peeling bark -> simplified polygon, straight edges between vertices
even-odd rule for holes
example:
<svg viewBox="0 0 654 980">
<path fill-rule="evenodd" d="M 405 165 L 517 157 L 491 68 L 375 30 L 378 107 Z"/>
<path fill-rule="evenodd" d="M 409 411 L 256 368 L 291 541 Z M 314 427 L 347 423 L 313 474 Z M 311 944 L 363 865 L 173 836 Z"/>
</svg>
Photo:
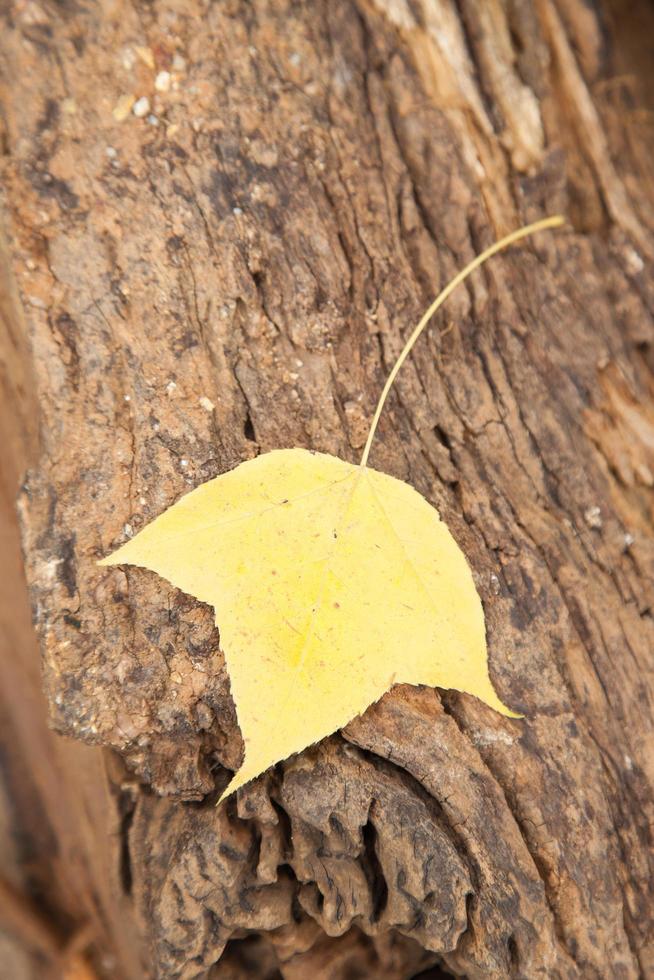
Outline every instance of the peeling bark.
<svg viewBox="0 0 654 980">
<path fill-rule="evenodd" d="M 43 445 L 18 497 L 25 554 L 52 722 L 61 733 L 115 750 L 122 759 L 122 880 L 148 943 L 151 974 L 166 978 L 410 976 L 433 964 L 465 978 L 654 976 L 651 822 L 654 814 L 653 660 L 654 288 L 647 266 L 654 253 L 651 68 L 644 45 L 654 17 L 646 2 L 634 13 L 582 1 L 362 0 L 297 5 L 285 0 L 129 4 L 2 5 L 2 183 L 13 270 L 26 315 Z M 306 446 L 357 461 L 383 380 L 417 318 L 441 285 L 482 247 L 519 224 L 559 210 L 571 217 L 571 231 L 537 238 L 496 259 L 450 300 L 400 374 L 373 448 L 371 464 L 412 484 L 437 506 L 471 563 L 487 614 L 491 672 L 500 697 L 526 717 L 511 722 L 464 694 L 398 687 L 343 731 L 277 767 L 218 810 L 212 804 L 241 758 L 242 746 L 212 611 L 139 569 L 99 570 L 95 561 L 199 483 L 273 447 Z M 151 113 L 119 117 L 126 97 L 149 100 Z"/>
</svg>

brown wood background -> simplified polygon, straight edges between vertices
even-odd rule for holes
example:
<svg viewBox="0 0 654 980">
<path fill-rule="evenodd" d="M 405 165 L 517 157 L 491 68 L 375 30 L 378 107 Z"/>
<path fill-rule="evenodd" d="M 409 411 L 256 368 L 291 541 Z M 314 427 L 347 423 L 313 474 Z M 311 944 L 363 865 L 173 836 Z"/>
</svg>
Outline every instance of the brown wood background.
<svg viewBox="0 0 654 980">
<path fill-rule="evenodd" d="M 345 980 L 350 976 L 407 978 L 430 966 L 468 978 L 654 976 L 653 820 L 654 336 L 654 10 L 651 4 L 562 0 L 417 0 L 85 2 L 0 2 L 0 173 L 7 248 L 2 257 L 2 560 L 1 643 L 1 955 L 12 978 L 69 975 Z M 438 288 L 481 247 L 521 223 L 558 210 L 570 216 L 571 228 L 530 242 L 495 261 L 452 299 L 406 365 L 382 422 L 371 463 L 410 482 L 439 508 L 471 562 L 487 615 L 492 675 L 501 697 L 527 717 L 509 722 L 465 695 L 405 687 L 395 690 L 344 731 L 288 761 L 217 810 L 212 800 L 240 759 L 241 742 L 210 610 L 139 570 L 99 570 L 95 561 L 196 484 L 275 446 L 301 445 L 357 460 L 379 390 L 405 335 Z M 22 548 L 43 665 L 40 681 L 12 507 L 17 485 Z M 137 97 L 150 103 L 141 116 L 128 110 Z"/>
<path fill-rule="evenodd" d="M 132 978 L 142 977 L 131 915 L 124 907 L 118 876 L 121 844 L 118 808 L 113 803 L 117 791 L 109 789 L 102 752 L 64 739 L 49 730 L 39 660 L 24 577 L 14 500 L 19 482 L 38 449 L 37 413 L 23 318 L 11 276 L 4 240 L 0 240 L 0 445 L 0 554 L 2 558 L 2 586 L 0 590 L 0 976 L 9 980 L 54 980 L 63 976 L 70 980 L 91 980 L 99 975 Z"/>
</svg>

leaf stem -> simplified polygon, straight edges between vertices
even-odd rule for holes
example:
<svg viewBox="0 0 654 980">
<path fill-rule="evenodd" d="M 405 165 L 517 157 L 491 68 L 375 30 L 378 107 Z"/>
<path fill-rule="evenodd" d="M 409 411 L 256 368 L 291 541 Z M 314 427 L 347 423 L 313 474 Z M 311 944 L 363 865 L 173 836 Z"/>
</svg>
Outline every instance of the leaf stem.
<svg viewBox="0 0 654 980">
<path fill-rule="evenodd" d="M 381 414 L 389 392 L 398 373 L 420 335 L 427 325 L 430 319 L 455 289 L 476 269 L 497 253 L 523 238 L 545 229 L 558 227 L 565 223 L 565 218 L 559 214 L 526 225 L 499 240 L 481 253 L 453 278 L 438 295 L 426 311 L 411 334 L 387 378 L 375 411 L 361 461 L 360 466 L 365 468 Z"/>
</svg>

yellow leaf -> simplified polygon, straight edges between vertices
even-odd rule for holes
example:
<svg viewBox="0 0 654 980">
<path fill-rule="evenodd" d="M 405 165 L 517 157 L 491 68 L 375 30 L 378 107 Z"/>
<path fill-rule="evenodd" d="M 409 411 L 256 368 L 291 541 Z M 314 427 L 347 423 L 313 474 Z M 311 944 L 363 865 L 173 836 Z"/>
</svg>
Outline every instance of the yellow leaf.
<svg viewBox="0 0 654 980">
<path fill-rule="evenodd" d="M 102 564 L 131 563 L 153 570 L 179 588 L 214 607 L 245 748 L 244 763 L 226 792 L 233 791 L 277 762 L 341 728 L 398 682 L 466 690 L 505 714 L 511 714 L 495 694 L 488 675 L 483 611 L 465 558 L 435 510 L 409 485 L 366 467 L 355 466 L 332 456 L 295 449 L 272 451 L 196 488 L 163 514 Z"/>
<path fill-rule="evenodd" d="M 191 491 L 101 564 L 131 563 L 154 571 L 184 591 L 214 607 L 245 748 L 244 762 L 223 797 L 275 764 L 346 725 L 397 683 L 423 684 L 469 692 L 506 716 L 517 717 L 499 699 L 489 678 L 483 612 L 466 559 L 434 508 L 409 485 L 366 466 L 377 422 L 393 378 L 431 315 L 458 282 L 497 250 L 533 231 L 560 223 L 560 219 L 548 219 L 506 237 L 473 261 L 437 298 L 413 332 L 391 374 L 380 399 L 360 466 L 304 449 L 275 450 L 245 463 Z"/>
</svg>

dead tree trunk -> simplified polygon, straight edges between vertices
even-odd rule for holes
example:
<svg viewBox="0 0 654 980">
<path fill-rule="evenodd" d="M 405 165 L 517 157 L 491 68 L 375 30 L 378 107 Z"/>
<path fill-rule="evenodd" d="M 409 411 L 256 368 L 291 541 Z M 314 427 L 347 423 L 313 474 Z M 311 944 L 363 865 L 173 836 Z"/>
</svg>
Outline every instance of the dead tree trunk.
<svg viewBox="0 0 654 980">
<path fill-rule="evenodd" d="M 652 6 L 567 0 L 340 0 L 298 4 L 289 0 L 78 3 L 2 4 L 2 182 L 14 273 L 26 315 L 40 412 L 41 454 L 18 495 L 24 547 L 52 720 L 59 732 L 114 750 L 124 769 L 115 781 L 124 811 L 123 880 L 146 941 L 146 972 L 160 977 L 407 978 L 433 963 L 460 977 L 654 977 L 651 823 L 654 813 L 653 653 L 654 287 L 648 268 L 654 248 Z M 499 695 L 526 718 L 509 722 L 466 695 L 406 687 L 394 690 L 346 730 L 276 768 L 224 807 L 214 808 L 215 790 L 238 763 L 241 744 L 211 610 L 140 570 L 98 570 L 96 561 L 192 487 L 261 451 L 303 445 L 357 460 L 382 382 L 408 331 L 440 285 L 487 243 L 523 222 L 558 211 L 568 214 L 574 230 L 540 237 L 497 259 L 452 299 L 401 373 L 373 451 L 373 465 L 410 482 L 438 507 L 473 566 L 488 621 L 491 670 Z"/>
</svg>

